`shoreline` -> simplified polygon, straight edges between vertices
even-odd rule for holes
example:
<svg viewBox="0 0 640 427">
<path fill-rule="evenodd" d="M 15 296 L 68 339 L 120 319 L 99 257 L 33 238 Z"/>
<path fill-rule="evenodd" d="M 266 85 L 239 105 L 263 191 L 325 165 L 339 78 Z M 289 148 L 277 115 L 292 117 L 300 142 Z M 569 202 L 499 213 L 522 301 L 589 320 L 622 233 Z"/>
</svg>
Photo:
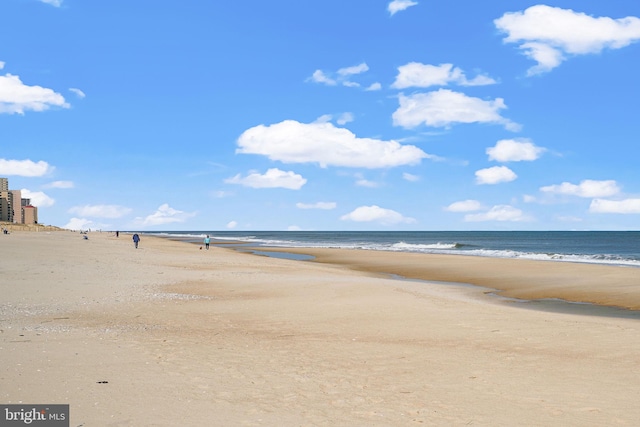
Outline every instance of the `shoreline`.
<svg viewBox="0 0 640 427">
<path fill-rule="evenodd" d="M 527 301 L 552 300 L 562 300 L 571 303 L 584 303 L 636 311 L 640 310 L 640 269 L 634 267 L 602 265 L 562 261 L 540 261 L 524 259 L 511 259 L 461 255 L 428 254 L 404 252 L 372 251 L 359 249 L 272 247 L 263 246 L 250 248 L 244 246 L 240 249 L 312 256 L 310 262 L 325 263 L 345 266 L 353 270 L 398 276 L 402 278 L 470 285 L 496 290 L 496 294 L 501 297 Z M 501 266 L 509 266 L 509 272 L 499 273 Z M 576 277 L 575 273 L 581 270 L 588 273 Z"/>
</svg>

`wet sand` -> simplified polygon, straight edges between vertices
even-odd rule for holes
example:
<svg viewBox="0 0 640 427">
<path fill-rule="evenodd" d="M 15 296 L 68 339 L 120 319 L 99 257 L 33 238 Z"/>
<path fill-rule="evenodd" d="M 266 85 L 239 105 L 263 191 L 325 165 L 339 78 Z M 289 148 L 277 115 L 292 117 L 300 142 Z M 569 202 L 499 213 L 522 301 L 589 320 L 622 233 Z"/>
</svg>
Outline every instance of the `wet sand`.
<svg viewBox="0 0 640 427">
<path fill-rule="evenodd" d="M 497 294 L 507 297 L 530 300 L 537 299 L 555 299 L 640 310 L 640 268 L 611 266 L 582 263 L 493 258 L 456 255 L 425 254 L 378 251 L 316 248 L 257 248 L 274 252 L 288 252 L 314 256 L 315 262 L 342 265 L 355 270 L 376 273 L 381 272 L 413 279 L 470 284 L 495 289 Z"/>
</svg>

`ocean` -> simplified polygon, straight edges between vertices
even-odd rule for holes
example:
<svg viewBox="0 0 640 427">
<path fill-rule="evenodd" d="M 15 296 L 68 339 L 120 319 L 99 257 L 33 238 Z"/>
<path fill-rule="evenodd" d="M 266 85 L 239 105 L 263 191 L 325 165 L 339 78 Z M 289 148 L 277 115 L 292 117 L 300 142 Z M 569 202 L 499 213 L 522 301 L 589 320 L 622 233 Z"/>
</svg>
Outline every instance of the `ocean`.
<svg viewBox="0 0 640 427">
<path fill-rule="evenodd" d="M 640 231 L 159 231 L 146 233 L 161 236 L 196 242 L 201 242 L 204 235 L 210 235 L 214 241 L 223 242 L 245 241 L 247 246 L 268 247 L 320 247 L 442 254 L 451 254 L 505 258 L 516 258 L 542 260 L 561 262 L 576 262 L 640 267 Z"/>
</svg>

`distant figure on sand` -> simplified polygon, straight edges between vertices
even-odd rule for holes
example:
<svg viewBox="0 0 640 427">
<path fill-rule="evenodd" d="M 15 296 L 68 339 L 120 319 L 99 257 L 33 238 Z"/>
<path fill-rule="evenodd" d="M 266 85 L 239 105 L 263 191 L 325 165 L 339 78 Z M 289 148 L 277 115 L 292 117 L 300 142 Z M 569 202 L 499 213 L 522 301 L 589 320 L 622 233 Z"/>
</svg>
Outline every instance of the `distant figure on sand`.
<svg viewBox="0 0 640 427">
<path fill-rule="evenodd" d="M 119 237 L 119 231 L 116 231 L 115 235 L 116 233 L 116 237 Z"/>
<path fill-rule="evenodd" d="M 134 243 L 134 245 L 136 249 L 138 248 L 138 244 L 140 240 L 141 240 L 139 235 L 137 233 L 135 234 L 134 234 L 132 238 Z"/>
<path fill-rule="evenodd" d="M 210 243 L 210 239 L 209 235 L 206 235 L 206 237 L 204 239 L 205 248 L 208 250 L 209 250 Z"/>
</svg>

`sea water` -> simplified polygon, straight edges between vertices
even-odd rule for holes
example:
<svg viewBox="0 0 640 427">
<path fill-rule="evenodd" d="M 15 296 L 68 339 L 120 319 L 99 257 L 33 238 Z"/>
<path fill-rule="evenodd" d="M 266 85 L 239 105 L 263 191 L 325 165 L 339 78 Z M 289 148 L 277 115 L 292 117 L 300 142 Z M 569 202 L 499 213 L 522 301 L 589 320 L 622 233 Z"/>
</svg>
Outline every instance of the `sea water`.
<svg viewBox="0 0 640 427">
<path fill-rule="evenodd" d="M 199 243 L 205 235 L 210 235 L 213 239 L 224 242 L 244 242 L 252 246 L 264 247 L 317 248 L 336 248 L 443 254 L 451 254 L 506 258 L 519 258 L 540 260 L 578 262 L 640 267 L 640 231 L 158 231 L 151 234 L 182 239 Z"/>
</svg>

